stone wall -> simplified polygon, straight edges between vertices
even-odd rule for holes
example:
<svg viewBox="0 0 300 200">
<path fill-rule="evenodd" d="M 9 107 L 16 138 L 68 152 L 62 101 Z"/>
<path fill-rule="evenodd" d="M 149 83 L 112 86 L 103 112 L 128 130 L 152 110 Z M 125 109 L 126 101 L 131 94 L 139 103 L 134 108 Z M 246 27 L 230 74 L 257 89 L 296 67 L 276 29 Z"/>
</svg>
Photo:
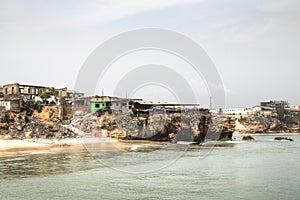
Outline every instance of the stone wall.
<svg viewBox="0 0 300 200">
<path fill-rule="evenodd" d="M 71 104 L 66 104 L 62 105 L 62 119 L 65 120 L 72 120 L 73 118 L 73 105 Z"/>
<path fill-rule="evenodd" d="M 20 112 L 21 110 L 22 103 L 21 99 L 15 99 L 11 100 L 0 100 L 0 107 L 2 107 L 5 109 L 3 110 L 15 112 Z"/>
</svg>

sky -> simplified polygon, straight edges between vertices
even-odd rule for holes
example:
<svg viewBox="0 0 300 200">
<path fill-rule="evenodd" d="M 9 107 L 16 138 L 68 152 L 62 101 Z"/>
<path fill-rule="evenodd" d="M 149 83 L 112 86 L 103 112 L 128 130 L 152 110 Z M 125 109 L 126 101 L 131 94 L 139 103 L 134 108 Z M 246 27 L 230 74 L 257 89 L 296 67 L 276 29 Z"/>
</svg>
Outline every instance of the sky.
<svg viewBox="0 0 300 200">
<path fill-rule="evenodd" d="M 212 60 L 222 80 L 226 97 L 226 107 L 255 106 L 261 101 L 270 100 L 288 100 L 294 105 L 300 105 L 300 98 L 299 94 L 300 86 L 298 80 L 300 69 L 300 0 L 249 0 L 245 1 L 233 0 L 108 0 L 0 0 L 0 57 L 1 75 L 0 84 L 12 83 L 16 82 L 28 84 L 74 88 L 78 74 L 82 66 L 90 55 L 97 47 L 110 38 L 124 32 L 142 28 L 151 27 L 172 30 L 187 36 L 199 44 Z M 173 100 L 170 93 L 156 85 L 151 88 L 147 85 L 133 96 L 156 100 Z M 110 82 L 118 81 L 114 75 L 106 76 L 106 84 L 100 83 L 95 92 L 100 93 L 104 87 L 104 94 L 113 94 Z M 119 65 L 124 65 L 122 73 L 131 66 L 140 62 L 142 56 L 132 55 L 130 61 L 124 59 L 115 64 L 115 69 Z M 209 105 L 209 93 L 202 80 L 193 83 L 201 86 L 200 97 L 204 106 Z M 157 62 L 162 62 L 171 58 L 157 53 L 143 55 L 155 56 Z M 175 68 L 184 68 L 186 72 L 187 66 L 173 58 L 173 64 Z M 192 73 L 183 75 L 192 80 Z M 123 96 L 128 94 L 119 94 Z"/>
</svg>

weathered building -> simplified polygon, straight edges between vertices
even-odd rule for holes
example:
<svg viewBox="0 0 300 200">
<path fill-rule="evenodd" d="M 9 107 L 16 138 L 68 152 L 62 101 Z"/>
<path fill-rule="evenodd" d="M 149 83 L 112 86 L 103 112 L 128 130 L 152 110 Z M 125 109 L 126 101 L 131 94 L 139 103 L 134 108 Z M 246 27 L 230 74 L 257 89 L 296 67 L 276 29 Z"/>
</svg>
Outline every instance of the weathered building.
<svg viewBox="0 0 300 200">
<path fill-rule="evenodd" d="M 12 84 L 8 84 L 3 86 L 3 93 L 4 97 L 11 96 L 22 96 L 24 101 L 31 99 L 35 96 L 38 96 L 42 94 L 43 92 L 50 91 L 54 92 L 56 90 L 52 87 L 39 86 L 31 85 L 23 85 L 18 83 L 14 83 Z"/>
<path fill-rule="evenodd" d="M 91 112 L 93 113 L 99 111 L 111 110 L 112 102 L 118 101 L 121 99 L 117 97 L 103 96 L 96 96 L 91 99 Z M 117 105 L 116 103 L 115 105 Z"/>
<path fill-rule="evenodd" d="M 277 111 L 282 110 L 288 110 L 290 109 L 290 105 L 288 101 L 263 101 L 265 102 L 260 102 L 260 106 L 267 107 L 269 107 Z"/>
<path fill-rule="evenodd" d="M 84 96 L 84 93 L 74 90 L 69 90 L 65 87 L 66 88 L 56 89 L 55 88 L 55 93 L 53 94 L 57 97 L 61 97 L 74 98 L 80 98 Z"/>
<path fill-rule="evenodd" d="M 250 108 L 238 107 L 234 107 L 236 108 L 227 108 L 223 109 L 223 114 L 228 115 L 248 115 L 252 113 L 252 109 Z"/>
<path fill-rule="evenodd" d="M 253 114 L 260 115 L 269 116 L 274 115 L 275 111 L 272 107 L 262 106 L 254 106 L 252 109 Z"/>
<path fill-rule="evenodd" d="M 24 85 L 17 83 L 9 84 L 4 85 L 2 90 L 3 92 L 3 100 L 2 105 L 3 109 L 7 110 L 16 111 L 20 110 L 15 102 L 18 98 L 20 103 L 20 109 L 22 106 L 22 101 L 26 102 L 28 100 L 35 100 L 39 97 L 41 102 L 42 100 L 39 96 L 45 92 L 50 92 L 54 94 L 44 102 L 49 105 L 60 105 L 63 113 L 62 118 L 67 119 L 71 119 L 73 115 L 72 108 L 73 101 L 76 99 L 84 96 L 84 93 L 79 92 L 74 90 L 68 90 L 67 88 L 57 89 L 53 87 L 49 87 L 32 85 Z"/>
<path fill-rule="evenodd" d="M 122 98 L 106 96 L 95 96 L 95 97 L 91 99 L 91 112 L 93 113 L 99 111 L 104 111 L 121 110 L 125 108 L 127 109 L 131 109 L 134 102 L 138 101 L 142 101 L 142 99 L 134 99 Z"/>
<path fill-rule="evenodd" d="M 134 101 L 129 103 L 133 105 L 131 105 L 131 108 L 134 114 L 144 114 L 148 115 L 150 110 L 154 108 L 155 107 L 162 107 L 168 113 L 179 113 L 183 111 L 183 110 L 187 110 L 191 109 L 195 110 L 200 109 L 199 104 L 189 104 L 174 102 L 156 102 L 148 101 L 150 102 L 140 101 Z"/>
<path fill-rule="evenodd" d="M 73 90 L 69 90 L 66 88 L 56 89 L 53 87 L 40 86 L 32 85 L 23 85 L 18 83 L 14 83 L 12 84 L 8 84 L 3 86 L 3 92 L 4 96 L 13 95 L 19 95 L 27 97 L 32 98 L 32 96 L 40 96 L 42 93 L 47 92 L 53 92 L 53 94 L 54 96 L 59 98 L 62 97 L 75 98 L 79 98 L 84 96 L 84 93 Z"/>
</svg>

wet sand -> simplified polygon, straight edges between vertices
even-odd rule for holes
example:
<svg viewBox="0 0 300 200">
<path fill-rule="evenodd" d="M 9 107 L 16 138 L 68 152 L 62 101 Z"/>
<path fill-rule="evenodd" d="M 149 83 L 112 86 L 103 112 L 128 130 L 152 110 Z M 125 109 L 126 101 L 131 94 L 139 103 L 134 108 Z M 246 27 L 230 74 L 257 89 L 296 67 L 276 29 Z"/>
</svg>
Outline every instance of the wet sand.
<svg viewBox="0 0 300 200">
<path fill-rule="evenodd" d="M 88 151 L 92 149 L 113 150 L 130 151 L 134 151 L 140 148 L 146 148 L 150 146 L 160 148 L 165 145 L 170 144 L 166 142 L 158 142 L 134 140 L 120 140 L 105 138 L 79 138 L 77 139 L 69 139 L 53 140 L 47 139 L 36 139 L 14 140 L 0 140 L 0 154 L 30 153 L 42 152 L 43 153 L 58 151 L 65 150 L 81 149 L 85 149 Z"/>
<path fill-rule="evenodd" d="M 26 153 L 36 151 L 46 151 L 44 152 L 51 151 L 56 151 L 61 149 L 72 148 L 84 148 L 84 146 L 81 140 L 79 139 L 69 139 L 55 140 L 35 139 L 37 140 L 31 139 L 27 139 L 25 140 L 0 140 L 0 154 L 22 153 Z"/>
</svg>

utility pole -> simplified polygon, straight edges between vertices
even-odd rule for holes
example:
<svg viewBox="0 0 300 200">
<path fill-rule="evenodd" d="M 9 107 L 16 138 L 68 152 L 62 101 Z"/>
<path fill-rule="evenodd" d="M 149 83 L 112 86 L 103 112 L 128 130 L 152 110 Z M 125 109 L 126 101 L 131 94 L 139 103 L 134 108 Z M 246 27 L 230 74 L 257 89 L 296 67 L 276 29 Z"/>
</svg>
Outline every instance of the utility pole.
<svg viewBox="0 0 300 200">
<path fill-rule="evenodd" d="M 211 111 L 213 109 L 212 98 L 210 95 L 210 104 L 209 107 Z"/>
</svg>

